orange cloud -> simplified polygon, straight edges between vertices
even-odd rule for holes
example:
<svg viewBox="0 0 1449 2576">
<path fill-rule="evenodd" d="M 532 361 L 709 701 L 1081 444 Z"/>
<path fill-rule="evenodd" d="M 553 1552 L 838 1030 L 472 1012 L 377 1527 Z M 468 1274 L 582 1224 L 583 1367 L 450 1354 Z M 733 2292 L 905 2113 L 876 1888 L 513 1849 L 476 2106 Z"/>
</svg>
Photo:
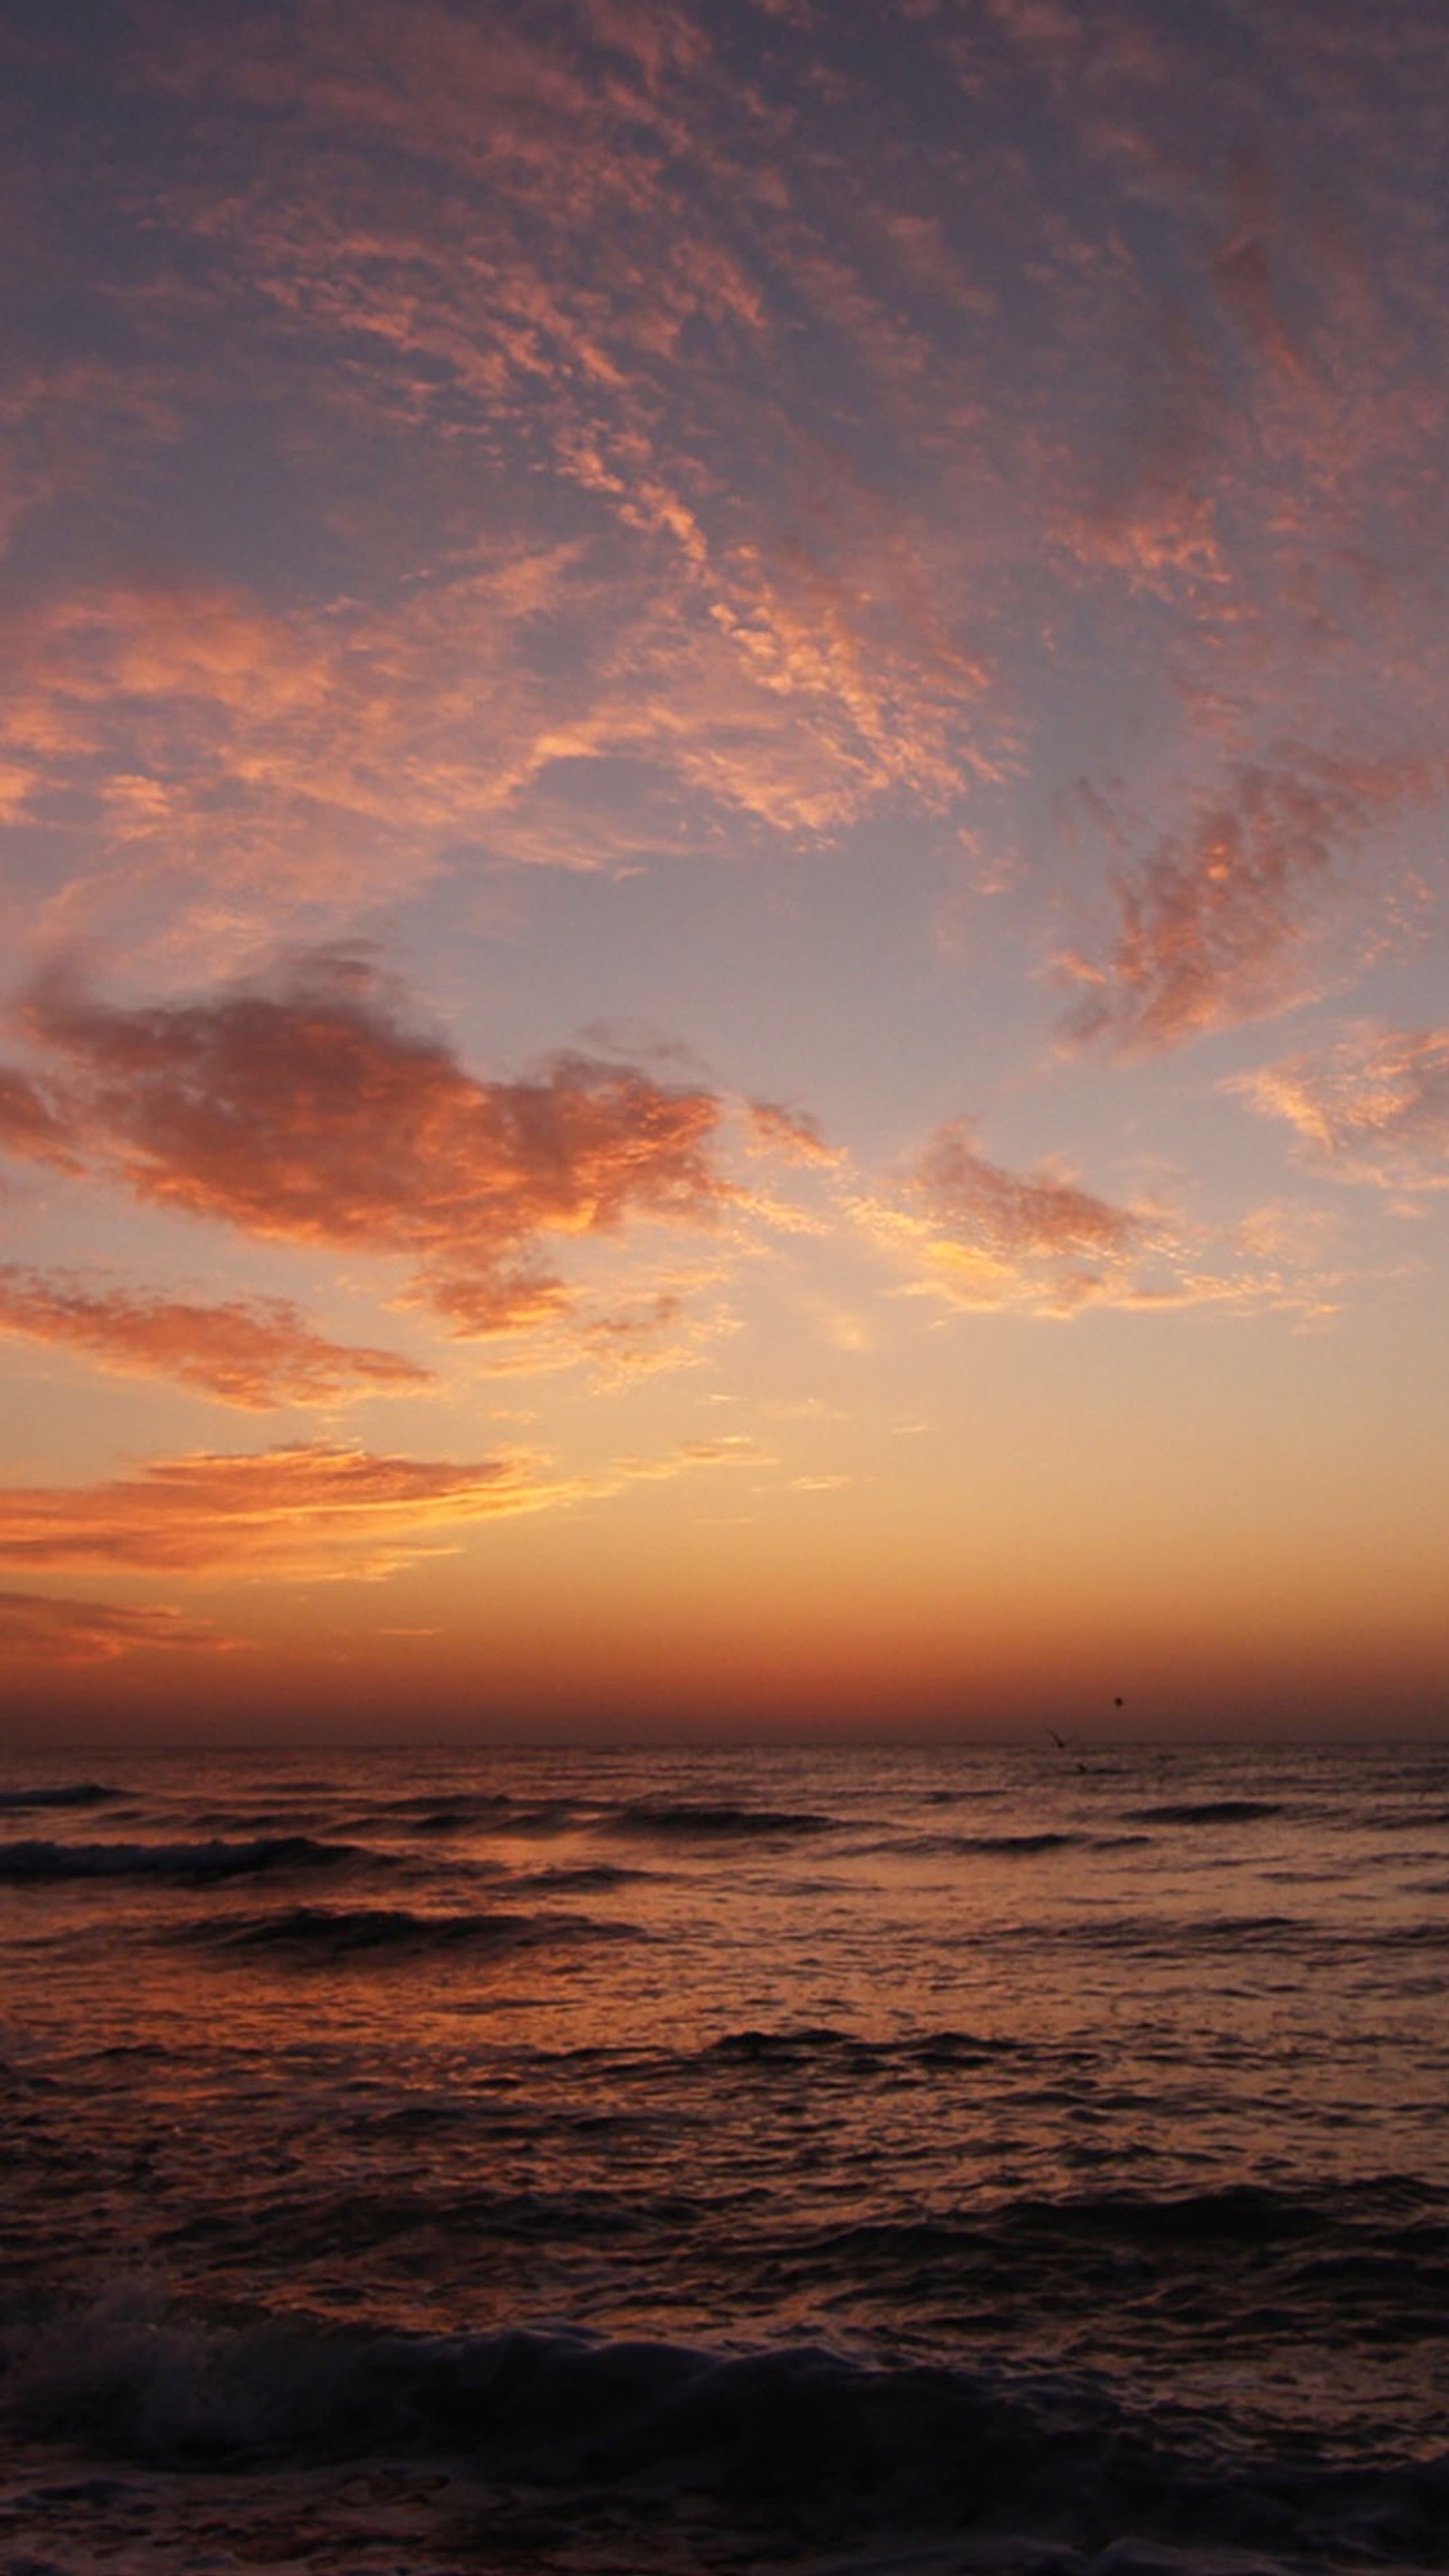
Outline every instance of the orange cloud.
<svg viewBox="0 0 1449 2576">
<path fill-rule="evenodd" d="M 1449 1029 L 1397 1030 L 1366 1022 L 1332 1048 L 1285 1059 L 1231 1085 L 1264 1113 L 1287 1119 L 1313 1154 L 1339 1178 L 1409 1191 L 1449 1187 Z"/>
<path fill-rule="evenodd" d="M 125 1608 L 79 1599 L 18 1592 L 0 1592 L 0 1647 L 17 1659 L 35 1658 L 49 1666 L 107 1661 L 136 1650 L 161 1648 L 220 1649 L 226 1644 L 209 1627 L 189 1623 L 168 1607 Z"/>
<path fill-rule="evenodd" d="M 1213 1030 L 1267 1015 L 1302 997 L 1309 932 L 1305 911 L 1308 896 L 1330 884 L 1337 860 L 1352 850 L 1374 823 L 1428 789 L 1428 764 L 1402 760 L 1304 759 L 1295 765 L 1247 766 L 1227 792 L 1202 809 L 1186 831 L 1165 836 L 1134 876 L 1118 878 L 1119 942 L 1104 966 L 1070 955 L 1061 961 L 1065 974 L 1087 989 L 1071 1018 L 1071 1034 L 1080 1043 L 1105 1038 L 1123 1055 L 1145 1055 L 1180 1044 Z"/>
<path fill-rule="evenodd" d="M 85 1567 L 115 1572 L 160 1571 L 191 1576 L 223 1572 L 235 1578 L 377 1577 L 392 1571 L 463 1525 L 567 1499 L 573 1489 L 545 1477 L 536 1461 L 516 1455 L 466 1463 L 378 1455 L 316 1442 L 246 1455 L 200 1453 L 154 1464 L 137 1475 L 89 1487 L 0 1487 L 0 1564 L 43 1572 Z"/>
<path fill-rule="evenodd" d="M 323 1404 L 355 1390 L 414 1387 L 431 1383 L 431 1372 L 401 1356 L 378 1349 L 337 1344 L 310 1330 L 297 1308 L 286 1300 L 255 1298 L 205 1304 L 82 1284 L 72 1277 L 46 1276 L 9 1265 L 0 1266 L 0 1331 L 86 1352 L 107 1369 L 170 1377 L 240 1407 L 261 1409 L 282 1404 Z"/>
<path fill-rule="evenodd" d="M 417 1295 L 462 1335 L 489 1335 L 567 1310 L 571 1292 L 542 1255 L 550 1239 L 613 1232 L 637 1214 L 706 1224 L 735 1198 L 714 1157 L 722 1106 L 712 1092 L 664 1086 L 634 1066 L 560 1056 L 536 1079 L 480 1082 L 440 1043 L 405 1028 L 376 972 L 356 960 L 314 956 L 279 991 L 241 990 L 214 1002 L 111 1009 L 58 978 L 34 994 L 24 1016 L 29 1035 L 61 1065 L 36 1132 L 45 1150 L 58 1129 L 101 1175 L 122 1179 L 138 1196 L 274 1239 L 411 1258 Z M 35 1124 L 28 1102 L 11 1135 L 20 1151 Z"/>
</svg>

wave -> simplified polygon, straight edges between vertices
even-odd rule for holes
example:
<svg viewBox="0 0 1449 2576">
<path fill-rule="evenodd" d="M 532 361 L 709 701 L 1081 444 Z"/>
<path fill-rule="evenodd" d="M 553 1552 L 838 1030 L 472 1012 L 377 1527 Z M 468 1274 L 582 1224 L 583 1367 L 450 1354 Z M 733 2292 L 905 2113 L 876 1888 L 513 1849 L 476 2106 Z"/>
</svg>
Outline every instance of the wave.
<svg viewBox="0 0 1449 2576">
<path fill-rule="evenodd" d="M 370 1827 L 436 1837 L 475 1831 L 544 1836 L 566 1831 L 580 1820 L 580 1802 L 568 1797 L 520 1797 L 502 1790 L 450 1790 L 439 1788 L 369 1802 L 364 1823 Z"/>
<path fill-rule="evenodd" d="M 383 1819 L 389 1819 L 418 1834 L 441 1835 L 509 1824 L 515 1802 L 504 1792 L 438 1792 L 391 1799 L 374 1812 Z"/>
<path fill-rule="evenodd" d="M 1356 2538 L 1374 2558 L 1439 2559 L 1449 2518 L 1449 2460 L 1381 2457 L 1362 2464 L 1256 2450 L 1163 2405 L 1135 2410 L 1097 2376 L 906 2363 L 878 2367 L 811 2344 L 720 2353 L 661 2341 L 595 2341 L 573 2333 L 416 2334 L 315 2329 L 289 2321 L 225 2328 L 119 2303 L 13 2331 L 7 2341 L 13 2413 L 28 2434 L 84 2441 L 111 2456 L 174 2469 L 419 2456 L 463 2462 L 476 2473 L 596 2500 L 607 2489 L 622 2506 L 655 2516 L 664 2497 L 714 2497 L 747 2527 L 841 2543 L 864 2531 L 978 2533 L 1009 2561 L 1021 2539 L 1050 2540 L 1059 2552 L 1106 2550 L 1113 2538 L 1341 2558 Z"/>
<path fill-rule="evenodd" d="M 556 1866 L 516 1873 L 510 1878 L 509 1885 L 521 1891 L 554 1892 L 588 1892 L 658 1880 L 659 1873 L 605 1862 Z"/>
<path fill-rule="evenodd" d="M 1100 1834 L 1070 1829 L 1051 1829 L 998 1834 L 966 1834 L 943 1832 L 916 1835 L 894 1845 L 879 1845 L 877 1849 L 904 1849 L 918 1855 L 951 1854 L 994 1857 L 1029 1857 L 1061 1850 L 1111 1850 L 1148 1845 L 1152 1838 L 1145 1834 Z"/>
<path fill-rule="evenodd" d="M 608 1820 L 615 1831 L 672 1838 L 720 1840 L 817 1834 L 831 1829 L 833 1819 L 814 1812 L 753 1808 L 727 1803 L 644 1801 L 622 1807 Z"/>
<path fill-rule="evenodd" d="M 1154 2194 L 1118 2190 L 1020 2198 L 920 2219 L 869 2221 L 827 2233 L 823 2241 L 835 2250 L 866 2245 L 916 2258 L 923 2252 L 991 2251 L 1019 2260 L 1022 2239 L 1062 2238 L 1080 2246 L 1089 2240 L 1175 2254 L 1195 2247 L 1260 2249 L 1314 2247 L 1322 2251 L 1413 2255 L 1417 2272 L 1449 2255 L 1449 2191 L 1415 2177 L 1391 2174 L 1348 2182 L 1327 2181 L 1283 2188 L 1245 2180 L 1199 2191 Z M 1438 2296 L 1449 2293 L 1449 2277 L 1440 2272 L 1432 2286 Z"/>
<path fill-rule="evenodd" d="M 128 1792 L 113 1786 L 91 1782 L 73 1784 L 34 1786 L 0 1789 L 0 1810 L 83 1808 L 126 1799 Z"/>
<path fill-rule="evenodd" d="M 1356 1939 L 1289 1914 L 1174 1916 L 1143 1913 L 1090 1916 L 1059 1923 L 1016 1922 L 993 1929 L 987 1937 L 995 1944 L 1049 1945 L 1060 1951 L 1085 1949 L 1140 1953 L 1149 1958 L 1194 1953 L 1252 1951 L 1265 1944 L 1281 1954 L 1334 1956 Z"/>
<path fill-rule="evenodd" d="M 949 2333 L 989 2332 L 1005 2307 L 1054 2349 L 1082 2355 L 1125 2346 L 1194 2372 L 1212 2361 L 1204 2337 L 1254 2355 L 1258 2366 L 1310 2346 L 1325 2355 L 1370 2333 L 1382 2352 L 1437 2349 L 1449 2296 L 1449 2227 L 1444 2196 L 1402 2177 L 1376 2183 L 1281 2190 L 1248 2181 L 1201 2191 L 1141 2193 L 1120 2190 L 947 2206 L 905 2216 L 870 2217 L 772 2236 L 764 2250 L 775 2288 L 812 2302 L 848 2281 L 854 2299 L 885 2317 L 912 2316 L 919 2332 L 933 2320 L 949 2320 Z"/>
<path fill-rule="evenodd" d="M 1164 2249 L 1298 2246 L 1332 2237 L 1397 2242 L 1408 2229 L 1421 2252 L 1445 2232 L 1432 2214 L 1440 2205 L 1434 2193 L 1408 2185 L 1326 2187 L 1292 2192 L 1244 2181 L 1199 2192 L 1156 2195 L 1117 2191 L 1020 2198 L 917 2217 L 857 2221 L 798 2239 L 799 2254 L 839 2266 L 843 2259 L 909 2263 L 994 2259 L 1014 2268 L 1023 2260 L 1023 2238 L 1038 2249 L 1046 2239 L 1060 2239 L 1077 2248 L 1094 2239 L 1106 2245 Z"/>
<path fill-rule="evenodd" d="M 832 2063 L 846 2065 L 852 2074 L 887 2071 L 893 2067 L 940 2069 L 953 2066 L 976 2067 L 1000 2055 L 1018 2055 L 1026 2044 L 1012 2037 L 989 2037 L 946 2029 L 884 2042 L 872 2041 L 829 2025 L 772 2031 L 750 2028 L 721 2035 L 703 2054 L 709 2059 L 770 2067 L 792 2068 L 808 2065 L 827 2071 Z"/>
<path fill-rule="evenodd" d="M 1129 1811 L 1129 1820 L 1135 1822 L 1199 1825 L 1226 1824 L 1253 1821 L 1282 1814 L 1285 1810 L 1281 1802 L 1240 1797 L 1158 1804 Z"/>
<path fill-rule="evenodd" d="M 325 1843 L 305 1835 L 262 1836 L 244 1841 L 211 1840 L 193 1843 L 146 1843 L 120 1842 L 77 1844 L 31 1840 L 0 1846 L 0 1879 L 13 1882 L 112 1879 L 162 1879 L 190 1886 L 267 1872 L 330 1868 L 362 1860 L 375 1863 L 380 1856 L 354 1845 Z"/>
<path fill-rule="evenodd" d="M 1127 2243 L 1192 2243 L 1265 2245 L 1322 2236 L 1337 2223 L 1328 2199 L 1245 2182 L 1205 2191 L 1158 2197 L 1118 2192 L 1081 2195 L 1054 2200 L 1025 2198 L 1012 2203 L 1004 2216 L 1010 2230 L 1104 2237 Z"/>
<path fill-rule="evenodd" d="M 570 1916 L 503 1913 L 423 1913 L 400 1908 L 328 1908 L 299 1906 L 190 1928 L 180 1937 L 220 1950 L 276 1953 L 322 1965 L 368 1956 L 393 1957 L 454 1952 L 511 1952 L 543 1945 L 617 1936 L 621 1927 Z"/>
</svg>

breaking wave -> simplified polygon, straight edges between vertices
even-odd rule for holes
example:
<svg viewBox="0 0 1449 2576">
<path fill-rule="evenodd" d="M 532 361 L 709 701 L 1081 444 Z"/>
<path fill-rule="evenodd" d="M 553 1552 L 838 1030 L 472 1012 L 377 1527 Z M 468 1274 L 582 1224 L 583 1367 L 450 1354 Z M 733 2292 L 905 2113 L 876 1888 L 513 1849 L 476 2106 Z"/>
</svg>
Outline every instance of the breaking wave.
<svg viewBox="0 0 1449 2576">
<path fill-rule="evenodd" d="M 1185 2412 L 1131 2409 L 1094 2375 L 919 2364 L 873 2367 L 813 2345 L 718 2353 L 663 2341 L 599 2342 L 572 2333 L 420 2334 L 318 2330 L 280 2322 L 228 2329 L 113 2307 L 13 2333 L 8 2356 L 12 2414 L 27 2433 L 76 2439 L 146 2465 L 216 2468 L 396 2455 L 461 2460 L 477 2473 L 656 2508 L 662 2494 L 714 2495 L 745 2521 L 837 2541 L 861 2531 L 972 2532 L 1099 2550 L 1116 2535 L 1240 2550 L 1439 2558 L 1449 2520 L 1449 2459 L 1383 2458 L 1363 2466 L 1230 2444 Z"/>
</svg>

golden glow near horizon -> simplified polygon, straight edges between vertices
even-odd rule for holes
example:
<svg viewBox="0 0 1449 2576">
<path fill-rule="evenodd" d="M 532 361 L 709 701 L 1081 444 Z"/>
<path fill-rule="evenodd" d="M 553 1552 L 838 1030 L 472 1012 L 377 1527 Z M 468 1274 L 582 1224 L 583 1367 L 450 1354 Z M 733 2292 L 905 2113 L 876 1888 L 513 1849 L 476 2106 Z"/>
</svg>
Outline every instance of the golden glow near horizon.
<svg viewBox="0 0 1449 2576">
<path fill-rule="evenodd" d="M 845 13 L 794 0 L 664 7 L 637 0 L 260 0 L 217 37 L 189 7 L 97 5 L 73 19 L 6 13 L 7 387 L 0 403 L 6 987 L 0 1062 L 0 1622 L 11 1722 L 24 1733 L 1009 1732 L 1048 1723 L 1219 1731 L 1422 1731 L 1449 1706 L 1443 1283 L 1449 1146 L 1444 817 L 1449 28 L 1426 0 L 1371 14 L 1351 0 L 877 0 Z"/>
</svg>

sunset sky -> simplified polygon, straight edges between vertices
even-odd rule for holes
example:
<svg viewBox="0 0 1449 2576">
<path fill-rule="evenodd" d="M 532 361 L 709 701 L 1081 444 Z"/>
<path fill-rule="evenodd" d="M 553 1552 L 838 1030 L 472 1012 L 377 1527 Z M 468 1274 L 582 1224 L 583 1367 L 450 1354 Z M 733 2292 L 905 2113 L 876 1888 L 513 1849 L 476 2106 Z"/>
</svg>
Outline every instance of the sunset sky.
<svg viewBox="0 0 1449 2576">
<path fill-rule="evenodd" d="M 6 849 L 0 1054 L 0 1629 L 11 1730 L 33 1740 L 739 1735 L 1429 1732 L 1449 1715 L 1448 1202 L 1449 14 L 1417 0 L 244 0 L 222 20 L 192 0 L 3 0 L 0 817 Z"/>
</svg>

